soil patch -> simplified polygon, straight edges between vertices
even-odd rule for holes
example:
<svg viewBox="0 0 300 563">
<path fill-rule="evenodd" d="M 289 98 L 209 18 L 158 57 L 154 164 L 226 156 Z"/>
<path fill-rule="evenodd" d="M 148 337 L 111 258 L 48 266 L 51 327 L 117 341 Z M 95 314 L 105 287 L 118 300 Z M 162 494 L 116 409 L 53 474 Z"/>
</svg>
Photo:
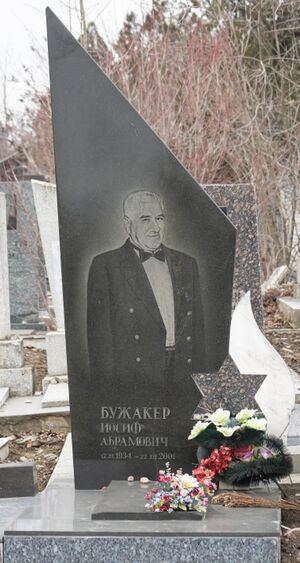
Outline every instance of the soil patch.
<svg viewBox="0 0 300 563">
<path fill-rule="evenodd" d="M 268 329 L 266 332 L 266 336 L 271 343 L 274 347 L 281 355 L 284 359 L 290 368 L 296 371 L 300 376 L 300 329 L 284 329 L 278 328 L 276 329 Z"/>
</svg>

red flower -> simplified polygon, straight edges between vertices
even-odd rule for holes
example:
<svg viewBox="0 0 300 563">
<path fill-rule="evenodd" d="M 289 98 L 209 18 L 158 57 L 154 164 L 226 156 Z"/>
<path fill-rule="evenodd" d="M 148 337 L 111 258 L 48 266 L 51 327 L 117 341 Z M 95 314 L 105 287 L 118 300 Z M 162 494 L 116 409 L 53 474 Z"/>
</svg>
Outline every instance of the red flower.
<svg viewBox="0 0 300 563">
<path fill-rule="evenodd" d="M 146 500 L 150 500 L 152 497 L 151 492 L 148 492 L 145 497 Z"/>
<path fill-rule="evenodd" d="M 226 470 L 229 464 L 232 459 L 232 449 L 228 447 L 221 445 L 219 449 L 215 448 L 208 458 L 201 460 L 200 465 L 193 472 L 198 482 L 202 482 L 205 479 L 209 479 L 213 478 L 224 470 Z"/>
</svg>

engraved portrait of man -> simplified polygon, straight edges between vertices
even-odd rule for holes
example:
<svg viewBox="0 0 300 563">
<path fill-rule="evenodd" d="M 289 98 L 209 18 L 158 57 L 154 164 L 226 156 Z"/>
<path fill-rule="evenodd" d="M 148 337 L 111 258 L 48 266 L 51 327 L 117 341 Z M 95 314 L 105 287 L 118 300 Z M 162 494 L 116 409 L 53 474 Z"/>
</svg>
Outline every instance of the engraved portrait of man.
<svg viewBox="0 0 300 563">
<path fill-rule="evenodd" d="M 162 198 L 152 191 L 136 191 L 130 193 L 123 202 L 123 222 L 127 238 L 122 246 L 95 256 L 90 267 L 88 281 L 88 296 L 87 327 L 91 377 L 99 382 L 102 378 L 121 383 L 127 376 L 133 385 L 160 382 L 165 382 L 166 386 L 173 382 L 205 369 L 204 330 L 199 275 L 196 260 L 189 255 L 164 245 L 164 234 L 168 219 Z"/>
</svg>

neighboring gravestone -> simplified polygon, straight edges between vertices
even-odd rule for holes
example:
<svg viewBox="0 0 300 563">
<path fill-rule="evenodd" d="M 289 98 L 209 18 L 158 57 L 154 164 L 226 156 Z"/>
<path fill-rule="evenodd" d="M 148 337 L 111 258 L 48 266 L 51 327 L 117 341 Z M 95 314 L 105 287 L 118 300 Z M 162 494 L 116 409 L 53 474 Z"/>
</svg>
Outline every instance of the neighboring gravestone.
<svg viewBox="0 0 300 563">
<path fill-rule="evenodd" d="M 64 316 L 61 273 L 60 247 L 59 240 L 59 232 L 57 206 L 57 200 L 56 185 L 50 183 L 32 180 L 32 188 L 37 219 L 40 233 L 47 272 L 53 304 L 57 326 L 58 329 L 64 329 Z"/>
<path fill-rule="evenodd" d="M 261 279 L 257 224 L 257 207 L 254 187 L 252 184 L 230 185 L 229 184 L 221 185 L 204 185 L 203 188 L 208 195 L 214 200 L 217 205 L 226 209 L 226 214 L 235 226 L 237 231 L 235 262 L 233 284 L 233 310 L 243 295 L 250 290 L 251 296 L 252 309 L 256 320 L 260 327 L 263 323 L 263 315 L 261 295 Z"/>
<path fill-rule="evenodd" d="M 10 310 L 9 287 L 8 264 L 7 233 L 7 204 L 5 194 L 0 192 L 0 392 L 1 402 L 3 405 L 8 395 L 8 389 L 10 395 L 24 395 L 31 394 L 33 386 L 32 368 L 27 367 L 23 367 L 24 359 L 23 344 L 22 340 L 16 337 L 11 340 L 10 329 Z"/>
<path fill-rule="evenodd" d="M 155 477 L 166 462 L 189 471 L 192 463 L 196 461 L 194 446 L 187 439 L 192 423 L 191 417 L 201 397 L 191 373 L 218 370 L 228 353 L 235 240 L 235 227 L 206 194 L 50 10 L 48 9 L 48 38 L 62 260 L 62 267 L 76 488 L 97 488 L 113 479 L 126 479 L 129 475 Z"/>
<path fill-rule="evenodd" d="M 10 294 L 10 311 L 11 323 L 18 328 L 39 328 L 43 329 L 43 325 L 38 325 L 39 310 L 46 307 L 46 282 L 44 260 L 41 248 L 31 184 L 30 180 L 22 182 L 0 182 L 0 193 L 5 193 L 7 200 L 7 221 L 8 229 L 7 233 L 8 249 L 9 286 Z"/>
<path fill-rule="evenodd" d="M 10 315 L 9 292 L 8 261 L 7 236 L 7 224 L 6 201 L 5 193 L 0 193 L 0 340 L 8 338 L 10 335 Z"/>
<path fill-rule="evenodd" d="M 67 374 L 67 369 L 66 348 L 64 326 L 64 313 L 62 287 L 60 251 L 56 185 L 35 180 L 32 180 L 32 187 L 35 206 L 47 271 L 51 294 L 55 315 L 57 330 L 46 333 L 46 340 L 48 375 L 62 376 Z M 49 404 L 49 398 L 45 403 Z"/>
</svg>

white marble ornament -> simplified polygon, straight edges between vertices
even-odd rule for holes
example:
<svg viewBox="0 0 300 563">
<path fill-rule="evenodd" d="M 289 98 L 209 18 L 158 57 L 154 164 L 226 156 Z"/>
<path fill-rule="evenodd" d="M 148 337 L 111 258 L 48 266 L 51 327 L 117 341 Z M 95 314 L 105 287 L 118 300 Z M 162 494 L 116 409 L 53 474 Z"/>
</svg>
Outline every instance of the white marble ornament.
<svg viewBox="0 0 300 563">
<path fill-rule="evenodd" d="M 267 376 L 256 394 L 255 399 L 268 422 L 267 430 L 270 435 L 282 436 L 289 423 L 289 419 L 295 403 L 295 392 L 292 374 L 284 360 L 262 333 L 255 320 L 252 310 L 249 291 L 240 300 L 234 311 L 231 324 L 229 352 L 233 360 L 241 373 L 254 374 L 267 374 Z"/>
</svg>

